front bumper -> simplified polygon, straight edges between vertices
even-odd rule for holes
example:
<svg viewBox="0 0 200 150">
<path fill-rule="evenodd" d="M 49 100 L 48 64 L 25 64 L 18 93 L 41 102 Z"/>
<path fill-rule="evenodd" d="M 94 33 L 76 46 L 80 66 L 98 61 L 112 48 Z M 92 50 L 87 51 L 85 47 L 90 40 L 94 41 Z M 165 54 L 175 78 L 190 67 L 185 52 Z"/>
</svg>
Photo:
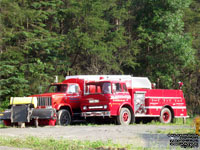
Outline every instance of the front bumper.
<svg viewBox="0 0 200 150">
<path fill-rule="evenodd" d="M 9 110 L 4 111 L 6 112 L 1 112 L 0 115 L 0 120 L 7 120 L 11 119 L 11 111 Z"/>
<path fill-rule="evenodd" d="M 21 111 L 21 109 L 17 109 L 17 108 L 15 109 L 11 109 L 4 111 L 6 112 L 0 113 L 0 120 L 11 120 L 12 123 L 17 122 L 30 122 L 30 120 L 35 119 L 56 119 L 56 110 L 52 108 L 46 109 L 35 109 L 35 108 L 28 110 L 29 109 Z"/>
<path fill-rule="evenodd" d="M 94 116 L 98 117 L 100 116 L 103 117 L 110 117 L 111 115 L 110 116 L 110 111 L 95 111 L 93 112 L 83 112 L 82 111 L 81 116 L 86 118 L 87 117 L 96 117 Z"/>
<path fill-rule="evenodd" d="M 56 115 L 54 114 L 56 114 L 56 110 L 52 108 L 48 108 L 50 109 L 33 109 L 31 117 L 32 119 L 36 118 L 41 119 L 56 119 Z"/>
</svg>

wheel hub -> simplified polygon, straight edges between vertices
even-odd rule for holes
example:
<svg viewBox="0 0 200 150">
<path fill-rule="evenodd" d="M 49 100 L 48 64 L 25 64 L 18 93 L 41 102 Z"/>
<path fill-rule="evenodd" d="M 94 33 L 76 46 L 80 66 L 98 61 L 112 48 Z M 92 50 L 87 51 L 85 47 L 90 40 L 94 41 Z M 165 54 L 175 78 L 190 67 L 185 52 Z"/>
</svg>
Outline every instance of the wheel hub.
<svg viewBox="0 0 200 150">
<path fill-rule="evenodd" d="M 169 113 L 168 112 L 164 112 L 163 117 L 163 119 L 165 122 L 169 120 Z"/>
<path fill-rule="evenodd" d="M 124 121 L 128 121 L 129 117 L 128 113 L 126 111 L 123 115 L 123 119 Z"/>
</svg>

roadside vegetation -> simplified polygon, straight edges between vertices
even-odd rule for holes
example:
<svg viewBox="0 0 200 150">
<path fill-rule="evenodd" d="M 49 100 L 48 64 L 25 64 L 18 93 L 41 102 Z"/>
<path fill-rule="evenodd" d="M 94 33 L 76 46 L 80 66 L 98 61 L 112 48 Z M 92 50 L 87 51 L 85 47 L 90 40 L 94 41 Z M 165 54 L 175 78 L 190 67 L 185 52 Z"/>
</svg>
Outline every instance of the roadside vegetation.
<svg viewBox="0 0 200 150">
<path fill-rule="evenodd" d="M 19 138 L 4 137 L 0 137 L 0 145 L 15 147 L 22 148 L 29 148 L 39 150 L 47 149 L 50 150 L 73 150 L 91 150 L 89 149 L 106 150 L 108 149 L 113 150 L 127 150 L 132 149 L 134 148 L 130 145 L 123 146 L 119 144 L 115 144 L 111 141 L 104 142 L 102 141 L 94 141 L 96 142 L 88 141 L 70 140 L 63 140 L 65 139 L 58 140 L 52 139 L 54 138 L 44 139 L 35 137 Z"/>
<path fill-rule="evenodd" d="M 0 144 L 1 146 L 5 146 L 21 148 L 29 148 L 35 150 L 41 150 L 45 149 L 54 150 L 155 150 L 160 149 L 158 145 L 155 142 L 155 147 L 148 148 L 142 147 L 136 147 L 136 145 L 130 145 L 132 144 L 126 145 L 122 145 L 114 143 L 110 140 L 106 141 L 107 142 L 101 141 L 90 141 L 70 140 L 63 139 L 43 138 L 34 137 L 32 136 L 23 138 L 17 137 L 4 137 L 0 136 Z M 176 119 L 175 118 L 174 123 L 166 124 L 161 123 L 158 121 L 154 121 L 154 120 L 148 123 L 144 123 L 134 124 L 132 125 L 145 125 L 149 126 L 153 125 L 164 126 L 175 126 L 179 128 L 174 128 L 173 130 L 169 129 L 165 130 L 158 130 L 151 134 L 195 134 L 195 130 L 193 126 L 194 122 L 193 123 L 194 118 L 188 118 L 185 125 L 184 123 L 183 125 L 183 120 L 181 119 Z M 101 124 L 99 124 L 85 123 L 83 124 L 74 124 L 77 125 L 98 126 Z M 2 124 L 0 124 L 0 128 L 7 128 Z M 175 149 L 180 149 L 180 147 L 176 147 Z M 110 124 L 111 127 L 115 124 Z M 188 126 L 192 126 L 189 129 Z M 170 147 L 166 148 L 170 150 Z"/>
<path fill-rule="evenodd" d="M 3 124 L 0 124 L 0 128 L 5 128 L 7 127 Z"/>
<path fill-rule="evenodd" d="M 194 125 L 194 118 L 187 118 L 185 123 L 183 122 L 183 118 L 177 118 L 175 119 L 174 119 L 172 123 L 165 124 L 160 122 L 161 121 L 156 121 L 158 120 L 154 121 L 154 120 L 149 123 L 146 124 L 160 125 Z"/>
<path fill-rule="evenodd" d="M 138 123 L 134 123 L 133 125 L 138 124 L 153 125 L 159 125 L 170 126 L 168 125 L 173 126 L 173 125 L 175 126 L 179 125 L 184 126 L 188 126 L 186 125 L 193 126 L 194 124 L 194 117 L 190 117 L 192 118 L 187 118 L 185 123 L 184 124 L 183 118 L 177 118 L 173 119 L 173 122 L 171 123 L 166 123 L 168 124 L 162 123 L 160 122 L 158 118 L 150 120 L 148 119 L 150 118 L 146 118 L 146 120 L 142 118 L 141 119 L 136 121 Z"/>
<path fill-rule="evenodd" d="M 58 140 L 51 138 L 39 138 L 30 136 L 30 137 L 23 138 L 7 137 L 0 137 L 0 144 L 1 146 L 5 146 L 21 148 L 29 148 L 35 150 L 41 150 L 45 149 L 52 150 L 160 150 L 159 145 L 155 144 L 155 146 L 151 148 L 142 147 L 138 147 L 135 145 L 131 145 L 131 144 L 123 146 L 122 145 L 113 143 L 111 140 L 105 142 L 101 141 L 94 141 L 96 142 L 90 141 L 68 140 L 63 140 L 65 139 Z M 170 150 L 170 146 L 166 148 Z M 178 147 L 174 149 L 181 149 Z"/>
<path fill-rule="evenodd" d="M 195 134 L 195 128 L 193 128 L 191 127 L 190 129 L 184 128 L 175 129 L 171 130 L 173 129 L 165 130 L 157 130 L 157 133 L 164 134 Z"/>
</svg>

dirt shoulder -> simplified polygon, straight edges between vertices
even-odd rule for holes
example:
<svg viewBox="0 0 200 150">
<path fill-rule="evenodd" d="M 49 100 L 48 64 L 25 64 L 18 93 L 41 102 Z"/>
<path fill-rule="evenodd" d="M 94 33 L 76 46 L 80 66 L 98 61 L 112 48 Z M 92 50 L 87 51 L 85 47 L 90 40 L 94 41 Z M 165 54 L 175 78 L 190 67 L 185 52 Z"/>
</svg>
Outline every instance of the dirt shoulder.
<svg viewBox="0 0 200 150">
<path fill-rule="evenodd" d="M 45 127 L 31 128 L 33 127 L 23 128 L 1 128 L 0 131 L 0 136 L 20 137 L 23 138 L 27 136 L 34 136 L 42 138 L 68 139 L 69 140 L 84 140 L 97 141 L 99 140 L 104 141 L 111 140 L 115 143 L 118 143 L 124 145 L 131 144 L 136 146 L 137 147 L 165 147 L 170 144 L 169 143 L 169 137 L 165 134 L 157 134 L 158 129 L 160 131 L 164 130 L 184 128 L 192 128 L 189 126 L 171 126 L 147 125 L 143 125 L 137 124 L 139 125 L 120 126 L 116 125 L 109 125 L 87 126 L 82 126 L 78 125 L 72 126 L 65 126 L 67 127 L 59 126 L 51 127 L 49 126 Z"/>
<path fill-rule="evenodd" d="M 0 146 L 0 150 L 30 150 L 32 149 L 24 148 L 18 148 L 5 146 Z"/>
</svg>

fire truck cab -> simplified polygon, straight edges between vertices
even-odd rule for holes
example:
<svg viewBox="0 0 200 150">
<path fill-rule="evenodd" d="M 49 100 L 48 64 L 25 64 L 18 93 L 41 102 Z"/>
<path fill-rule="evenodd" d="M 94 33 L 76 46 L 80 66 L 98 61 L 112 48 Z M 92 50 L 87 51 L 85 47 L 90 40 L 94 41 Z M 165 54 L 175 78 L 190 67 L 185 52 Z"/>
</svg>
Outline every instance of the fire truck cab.
<svg viewBox="0 0 200 150">
<path fill-rule="evenodd" d="M 80 79 L 74 76 L 66 77 L 66 80 L 60 83 L 54 83 L 49 86 L 45 92 L 41 94 L 33 95 L 26 97 L 10 97 L 10 109 L 4 110 L 6 111 L 1 114 L 0 119 L 3 120 L 5 125 L 9 125 L 18 123 L 23 122 L 21 123 L 31 124 L 35 123 L 37 125 L 56 125 L 54 124 L 63 125 L 69 125 L 76 116 L 80 116 L 81 112 L 80 107 L 80 101 L 83 94 L 84 85 L 87 79 Z"/>
<path fill-rule="evenodd" d="M 127 123 L 128 124 L 133 122 L 134 120 L 132 113 L 133 115 L 133 110 L 134 110 L 131 104 L 131 97 L 128 91 L 126 84 L 126 82 L 114 80 L 102 80 L 104 81 L 94 82 L 90 82 L 86 84 L 86 91 L 85 96 L 83 96 L 81 105 L 82 111 L 82 116 L 85 117 L 90 117 L 101 116 L 105 117 L 118 116 L 122 117 L 123 115 L 123 118 L 118 118 L 118 122 L 121 124 L 123 123 Z M 119 113 L 123 113 L 120 116 Z M 120 112 L 121 108 L 123 110 Z"/>
</svg>

